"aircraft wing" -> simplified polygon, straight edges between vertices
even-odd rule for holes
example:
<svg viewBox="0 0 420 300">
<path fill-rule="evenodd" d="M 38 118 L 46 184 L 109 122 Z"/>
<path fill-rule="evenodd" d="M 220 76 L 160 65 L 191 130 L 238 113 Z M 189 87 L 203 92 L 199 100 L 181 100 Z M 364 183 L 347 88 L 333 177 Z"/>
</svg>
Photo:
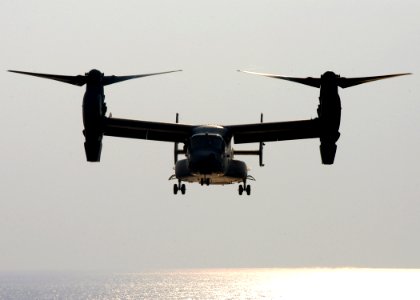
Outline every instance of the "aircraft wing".
<svg viewBox="0 0 420 300">
<path fill-rule="evenodd" d="M 104 135 L 118 137 L 142 139 L 169 142 L 184 142 L 191 135 L 191 131 L 194 126 L 174 123 L 167 123 L 143 121 L 125 119 L 111 118 L 104 118 Z"/>
<path fill-rule="evenodd" d="M 311 120 L 281 122 L 259 123 L 223 126 L 229 130 L 233 137 L 236 144 L 245 143 L 279 141 L 300 139 L 315 138 L 320 137 L 320 128 L 319 119 L 313 119 Z M 169 142 L 184 142 L 191 136 L 194 125 L 189 125 L 174 123 L 166 123 L 113 118 L 105 118 L 103 129 L 104 135 L 109 136 L 150 140 Z"/>
<path fill-rule="evenodd" d="M 261 123 L 225 126 L 231 131 L 234 138 L 235 144 L 245 143 L 279 141 L 300 139 L 315 138 L 320 137 L 320 125 L 319 119 L 314 119 L 310 120 L 295 121 L 283 122 Z"/>
</svg>

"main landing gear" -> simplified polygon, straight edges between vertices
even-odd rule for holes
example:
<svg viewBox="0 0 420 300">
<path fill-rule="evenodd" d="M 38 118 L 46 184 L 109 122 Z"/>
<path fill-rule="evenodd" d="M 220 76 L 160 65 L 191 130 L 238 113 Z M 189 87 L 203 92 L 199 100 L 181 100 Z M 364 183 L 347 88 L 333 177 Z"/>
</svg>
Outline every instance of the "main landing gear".
<svg viewBox="0 0 420 300">
<path fill-rule="evenodd" d="M 245 191 L 247 195 L 250 195 L 251 193 L 251 187 L 250 185 L 246 185 L 246 181 L 244 181 L 243 185 L 239 185 L 238 191 L 240 196 L 241 195 L 242 195 L 244 191 Z"/>
<path fill-rule="evenodd" d="M 174 184 L 173 189 L 173 193 L 176 195 L 180 190 L 183 195 L 184 195 L 186 191 L 186 187 L 185 184 L 181 184 L 181 181 L 179 180 L 178 184 Z"/>
</svg>

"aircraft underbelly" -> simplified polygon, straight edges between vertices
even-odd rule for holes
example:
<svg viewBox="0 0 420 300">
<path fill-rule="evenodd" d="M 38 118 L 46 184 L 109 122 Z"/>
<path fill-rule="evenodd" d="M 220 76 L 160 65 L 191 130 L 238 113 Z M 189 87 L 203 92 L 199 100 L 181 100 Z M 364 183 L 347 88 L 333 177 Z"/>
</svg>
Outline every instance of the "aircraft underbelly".
<svg viewBox="0 0 420 300">
<path fill-rule="evenodd" d="M 210 180 L 210 184 L 215 185 L 221 185 L 237 183 L 241 182 L 244 180 L 242 178 L 238 178 L 223 176 L 200 175 L 199 175 L 195 176 L 193 176 L 183 177 L 177 178 L 182 181 L 187 182 L 193 183 L 195 182 L 199 183 L 203 180 L 204 183 L 208 178 Z"/>
<path fill-rule="evenodd" d="M 247 167 L 245 163 L 241 161 L 235 160 L 230 161 L 229 167 L 225 173 L 201 174 L 194 174 L 189 170 L 188 165 L 188 161 L 185 159 L 178 161 L 175 167 L 175 177 L 181 181 L 193 183 L 196 182 L 200 183 L 209 180 L 210 184 L 215 185 L 221 185 L 237 183 L 243 182 L 248 176 L 247 171 Z"/>
</svg>

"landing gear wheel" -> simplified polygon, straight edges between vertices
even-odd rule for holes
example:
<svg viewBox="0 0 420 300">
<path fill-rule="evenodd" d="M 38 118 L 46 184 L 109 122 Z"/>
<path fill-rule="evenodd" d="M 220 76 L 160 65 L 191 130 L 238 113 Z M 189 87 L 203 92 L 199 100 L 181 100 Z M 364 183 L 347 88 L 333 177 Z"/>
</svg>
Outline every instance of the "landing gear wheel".
<svg viewBox="0 0 420 300">
<path fill-rule="evenodd" d="M 239 195 L 242 195 L 244 191 L 245 191 L 247 195 L 250 195 L 251 193 L 251 186 L 246 184 L 246 183 L 245 179 L 242 185 L 241 183 L 238 188 Z"/>
<path fill-rule="evenodd" d="M 250 195 L 251 193 L 251 186 L 249 185 L 246 186 L 246 191 L 247 195 Z"/>
<path fill-rule="evenodd" d="M 239 185 L 238 191 L 240 196 L 241 194 L 242 196 L 244 189 L 242 185 Z"/>
<path fill-rule="evenodd" d="M 173 187 L 173 193 L 176 195 L 180 190 L 183 195 L 184 195 L 186 191 L 186 187 L 185 184 L 181 184 L 181 180 L 179 180 L 178 184 L 174 184 Z"/>
</svg>

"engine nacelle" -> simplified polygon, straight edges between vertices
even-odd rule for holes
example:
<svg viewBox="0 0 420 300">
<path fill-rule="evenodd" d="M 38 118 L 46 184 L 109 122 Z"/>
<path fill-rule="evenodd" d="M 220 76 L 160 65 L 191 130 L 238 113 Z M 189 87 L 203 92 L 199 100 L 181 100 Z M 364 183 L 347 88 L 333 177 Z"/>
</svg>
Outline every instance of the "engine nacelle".
<svg viewBox="0 0 420 300">
<path fill-rule="evenodd" d="M 102 148 L 102 142 L 100 141 L 86 141 L 84 144 L 87 162 L 99 162 L 100 160 Z"/>
<path fill-rule="evenodd" d="M 102 148 L 102 142 L 103 134 L 97 134 L 93 135 L 89 134 L 86 134 L 86 131 L 84 131 L 85 139 L 84 147 L 85 149 L 86 157 L 87 161 L 92 162 L 99 162 L 100 160 Z"/>
<path fill-rule="evenodd" d="M 341 77 L 331 72 L 327 72 L 321 76 L 320 87 L 320 98 L 319 96 L 320 103 L 317 111 L 320 122 L 320 139 L 321 143 L 320 148 L 322 163 L 328 165 L 330 165 L 334 163 L 335 156 L 337 148 L 336 143 L 340 136 L 339 130 L 341 118 L 341 101 L 338 92 L 338 85 L 337 80 Z"/>
<path fill-rule="evenodd" d="M 326 165 L 330 165 L 334 163 L 335 156 L 337 148 L 336 144 L 334 143 L 321 143 L 320 147 L 320 151 L 321 155 L 322 163 Z"/>
<path fill-rule="evenodd" d="M 100 81 L 103 76 L 99 71 L 93 70 L 89 73 L 89 79 L 87 83 L 86 91 L 83 100 L 83 117 L 85 142 L 84 144 L 87 162 L 99 162 L 101 156 L 103 132 L 103 125 L 105 116 L 107 109 L 103 87 Z"/>
</svg>

